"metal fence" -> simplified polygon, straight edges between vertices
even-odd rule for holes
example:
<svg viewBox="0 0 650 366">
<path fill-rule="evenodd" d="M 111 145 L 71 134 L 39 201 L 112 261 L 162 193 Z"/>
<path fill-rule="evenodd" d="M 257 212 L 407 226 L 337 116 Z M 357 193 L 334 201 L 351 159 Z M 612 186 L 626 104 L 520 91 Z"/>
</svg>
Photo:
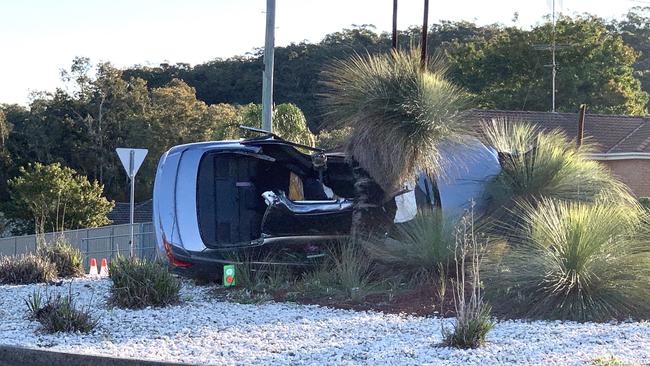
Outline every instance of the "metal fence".
<svg viewBox="0 0 650 366">
<path fill-rule="evenodd" d="M 53 233 L 47 233 L 43 235 L 46 242 L 53 242 L 57 237 L 64 236 L 71 245 L 79 249 L 84 257 L 84 263 L 87 267 L 90 258 L 104 258 L 111 259 L 118 255 L 128 256 L 130 252 L 130 224 L 125 224 L 86 229 L 71 230 Z M 153 260 L 156 256 L 156 241 L 152 223 L 139 223 L 134 225 L 135 256 Z M 20 255 L 34 252 L 37 245 L 37 235 L 27 235 L 4 238 L 0 238 L 0 255 Z"/>
</svg>

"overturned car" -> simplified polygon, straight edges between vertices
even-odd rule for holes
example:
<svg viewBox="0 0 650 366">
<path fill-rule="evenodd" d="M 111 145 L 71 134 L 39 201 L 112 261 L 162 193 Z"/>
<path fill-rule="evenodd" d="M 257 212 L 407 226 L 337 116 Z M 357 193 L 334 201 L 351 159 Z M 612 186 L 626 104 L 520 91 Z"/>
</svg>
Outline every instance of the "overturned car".
<svg viewBox="0 0 650 366">
<path fill-rule="evenodd" d="M 255 252 L 259 259 L 269 254 L 283 264 L 300 266 L 323 255 L 328 242 L 346 237 L 350 234 L 355 194 L 352 170 L 342 152 L 328 152 L 291 142 L 257 129 L 261 136 L 235 141 L 202 142 L 176 146 L 163 154 L 158 165 L 154 187 L 154 222 L 159 253 L 174 267 L 181 272 L 210 274 L 219 272 L 222 264 L 233 262 L 233 256 Z M 395 206 L 394 223 L 413 219 L 420 209 L 438 207 L 447 216 L 460 215 L 472 200 L 481 209 L 485 183 L 501 169 L 496 154 L 476 140 L 461 144 L 450 144 L 443 149 L 447 162 L 442 176 L 432 176 L 422 173 L 405 189 L 396 193 L 391 203 Z"/>
</svg>

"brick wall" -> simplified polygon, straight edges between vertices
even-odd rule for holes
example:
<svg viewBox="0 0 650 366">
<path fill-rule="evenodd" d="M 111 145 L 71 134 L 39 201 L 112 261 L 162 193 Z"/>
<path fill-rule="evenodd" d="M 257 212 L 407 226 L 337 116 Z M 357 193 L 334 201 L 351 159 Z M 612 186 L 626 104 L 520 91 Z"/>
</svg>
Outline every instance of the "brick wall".
<svg viewBox="0 0 650 366">
<path fill-rule="evenodd" d="M 605 165 L 609 167 L 612 172 L 616 176 L 629 186 L 633 193 L 638 197 L 643 197 L 650 196 L 650 160 L 638 159 L 631 159 L 627 160 L 614 160 L 602 161 Z"/>
</svg>

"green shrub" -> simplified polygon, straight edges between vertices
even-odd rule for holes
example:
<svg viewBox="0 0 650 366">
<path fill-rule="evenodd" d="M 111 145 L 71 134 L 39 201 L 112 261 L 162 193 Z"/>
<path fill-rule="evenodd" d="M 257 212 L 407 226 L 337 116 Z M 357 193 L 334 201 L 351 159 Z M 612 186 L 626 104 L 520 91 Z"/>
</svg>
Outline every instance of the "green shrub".
<svg viewBox="0 0 650 366">
<path fill-rule="evenodd" d="M 66 278 L 71 277 L 80 277 L 85 274 L 82 255 L 79 249 L 75 248 L 63 237 L 58 237 L 55 242 L 41 246 L 38 252 L 39 255 L 50 262 L 54 263 L 58 273 L 58 276 Z"/>
<path fill-rule="evenodd" d="M 113 283 L 110 293 L 109 303 L 122 308 L 143 308 L 149 306 L 164 306 L 179 302 L 180 281 L 162 264 L 134 258 L 118 257 L 109 263 L 109 276 Z"/>
<path fill-rule="evenodd" d="M 513 316 L 524 316 L 533 318 L 562 319 L 581 321 L 600 321 L 626 317 L 649 317 L 650 305 L 646 297 L 650 290 L 650 249 L 644 227 L 636 211 L 616 205 L 557 202 L 543 199 L 537 206 L 521 204 L 523 224 L 508 245 L 493 247 L 488 274 L 488 289 L 494 290 L 492 295 L 505 311 Z"/>
<path fill-rule="evenodd" d="M 441 211 L 437 210 L 432 213 L 422 215 L 418 214 L 414 220 L 395 226 L 395 232 L 388 237 L 372 238 L 363 242 L 363 247 L 373 261 L 385 264 L 394 269 L 413 275 L 420 273 L 436 273 L 441 267 L 445 267 L 453 259 L 454 245 L 453 224 L 443 219 Z"/>
<path fill-rule="evenodd" d="M 492 207 L 497 210 L 504 204 L 510 209 L 517 208 L 512 204 L 517 201 L 535 202 L 543 198 L 571 201 L 590 202 L 601 201 L 614 202 L 618 204 L 626 203 L 635 206 L 637 202 L 624 184 L 617 180 L 605 166 L 599 162 L 589 159 L 589 154 L 596 152 L 596 146 L 586 141 L 579 147 L 560 130 L 554 130 L 546 132 L 526 123 L 514 123 L 504 119 L 483 124 L 483 133 L 485 142 L 499 152 L 502 170 L 488 187 L 488 193 L 492 200 Z"/>
<path fill-rule="evenodd" d="M 57 271 L 55 265 L 42 257 L 32 254 L 17 256 L 6 256 L 0 257 L 0 284 L 27 284 L 47 282 L 57 279 Z"/>
<path fill-rule="evenodd" d="M 34 291 L 25 301 L 28 307 L 29 318 L 37 321 L 42 324 L 42 328 L 46 333 L 67 332 L 76 332 L 89 333 L 97 326 L 98 320 L 93 317 L 90 312 L 90 306 L 78 308 L 70 291 L 65 297 L 60 294 L 53 296 L 46 294 L 45 300 L 39 291 Z"/>
</svg>

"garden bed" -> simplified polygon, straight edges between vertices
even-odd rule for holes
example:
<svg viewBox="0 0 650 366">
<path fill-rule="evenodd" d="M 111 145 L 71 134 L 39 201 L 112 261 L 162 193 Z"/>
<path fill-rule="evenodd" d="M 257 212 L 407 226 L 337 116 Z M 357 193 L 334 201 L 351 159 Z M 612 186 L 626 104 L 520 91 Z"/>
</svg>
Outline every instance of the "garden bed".
<svg viewBox="0 0 650 366">
<path fill-rule="evenodd" d="M 90 334 L 45 334 L 39 331 L 38 322 L 27 320 L 24 299 L 42 285 L 0 286 L 0 344 L 5 344 L 78 353 L 202 364 L 425 364 L 461 364 L 472 365 L 495 364 L 592 364 L 596 358 L 606 359 L 612 355 L 624 361 L 646 364 L 650 362 L 650 324 L 646 322 L 606 323 L 542 322 L 500 321 L 489 335 L 485 347 L 474 350 L 461 350 L 436 346 L 441 342 L 441 319 L 367 311 L 354 311 L 291 303 L 240 304 L 220 301 L 208 294 L 213 292 L 209 286 L 196 286 L 188 282 L 183 283 L 180 304 L 159 309 L 127 310 L 105 308 L 111 281 L 80 279 L 72 282 L 72 290 L 81 305 L 92 304 L 99 319 L 99 326 Z M 50 286 L 47 291 L 68 292 L 67 282 L 61 286 Z"/>
</svg>

